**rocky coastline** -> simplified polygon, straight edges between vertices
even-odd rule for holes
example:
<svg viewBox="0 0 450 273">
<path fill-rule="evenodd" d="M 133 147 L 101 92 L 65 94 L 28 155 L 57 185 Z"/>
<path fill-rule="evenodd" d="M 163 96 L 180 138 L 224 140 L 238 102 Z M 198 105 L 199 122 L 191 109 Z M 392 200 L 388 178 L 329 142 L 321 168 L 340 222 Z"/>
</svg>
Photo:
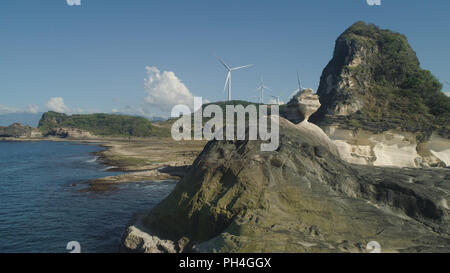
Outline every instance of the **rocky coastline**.
<svg viewBox="0 0 450 273">
<path fill-rule="evenodd" d="M 450 252 L 450 223 L 448 201 L 450 194 L 450 169 L 419 169 L 376 167 L 350 164 L 340 158 L 338 148 L 320 127 L 308 122 L 308 116 L 320 106 L 317 96 L 311 96 L 310 90 L 302 90 L 289 104 L 289 120 L 280 117 L 280 148 L 273 152 L 260 152 L 260 141 L 210 141 L 194 162 L 188 173 L 177 185 L 170 195 L 146 214 L 137 216 L 128 226 L 122 240 L 121 251 L 149 253 L 206 252 L 367 252 L 366 246 L 371 240 L 381 244 L 383 252 Z"/>
<path fill-rule="evenodd" d="M 110 172 L 124 172 L 124 174 L 113 176 L 107 176 L 87 182 L 89 186 L 85 191 L 95 191 L 107 189 L 109 185 L 113 185 L 119 183 L 136 182 L 173 180 L 178 181 L 185 175 L 194 159 L 204 146 L 205 142 L 189 141 L 179 143 L 167 138 L 119 138 L 95 136 L 91 138 L 86 138 L 68 137 L 64 138 L 58 137 L 6 137 L 0 138 L 0 141 L 9 142 L 55 141 L 56 142 L 69 142 L 85 144 L 96 145 L 104 149 L 93 154 L 99 163 L 106 166 Z"/>
<path fill-rule="evenodd" d="M 434 102 L 440 96 L 442 101 L 447 102 L 432 75 L 421 68 L 417 57 L 403 35 L 358 22 L 337 38 L 333 58 L 323 72 L 317 94 L 311 89 L 302 89 L 290 100 L 277 120 L 280 130 L 280 147 L 274 152 L 260 152 L 261 141 L 175 141 L 168 137 L 114 138 L 99 137 L 85 130 L 54 126 L 62 124 L 58 120 L 75 118 L 55 113 L 47 114 L 47 136 L 38 135 L 37 129 L 26 128 L 17 123 L 2 129 L 0 141 L 70 141 L 100 145 L 105 150 L 95 153 L 99 162 L 110 167 L 110 171 L 127 172 L 121 175 L 104 177 L 90 181 L 88 191 L 102 191 L 117 183 L 150 181 L 179 180 L 173 192 L 164 200 L 146 213 L 136 214 L 128 225 L 123 235 L 120 247 L 120 252 L 159 253 L 206 252 L 367 252 L 366 245 L 373 240 L 381 244 L 383 252 L 450 252 L 450 142 L 447 104 Z M 427 88 L 405 81 L 415 75 L 423 75 Z M 415 74 L 397 73 L 397 62 L 406 64 Z M 161 133 L 159 125 L 152 124 L 146 129 Z M 397 51 L 387 51 L 392 41 L 399 47 Z M 381 61 L 395 60 L 386 68 Z M 82 121 L 85 117 L 77 116 L 75 120 Z"/>
</svg>

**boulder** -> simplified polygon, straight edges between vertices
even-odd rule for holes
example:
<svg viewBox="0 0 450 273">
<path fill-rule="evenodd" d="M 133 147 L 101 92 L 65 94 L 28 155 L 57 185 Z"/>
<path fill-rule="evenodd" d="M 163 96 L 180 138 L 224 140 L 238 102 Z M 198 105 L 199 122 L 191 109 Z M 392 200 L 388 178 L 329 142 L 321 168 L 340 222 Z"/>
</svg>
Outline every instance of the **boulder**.
<svg viewBox="0 0 450 273">
<path fill-rule="evenodd" d="M 302 121 L 308 121 L 309 117 L 319 109 L 320 105 L 319 96 L 315 95 L 313 89 L 303 89 L 293 96 L 293 98 L 289 101 L 287 105 L 287 109 L 286 118 L 294 123 L 298 123 Z"/>
</svg>

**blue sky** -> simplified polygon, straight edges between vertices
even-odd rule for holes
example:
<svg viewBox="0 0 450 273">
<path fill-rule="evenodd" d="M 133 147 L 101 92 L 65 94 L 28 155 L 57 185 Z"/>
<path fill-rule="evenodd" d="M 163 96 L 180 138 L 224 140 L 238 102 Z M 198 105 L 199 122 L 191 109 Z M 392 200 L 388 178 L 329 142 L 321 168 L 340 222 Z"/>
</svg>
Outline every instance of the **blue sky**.
<svg viewBox="0 0 450 273">
<path fill-rule="evenodd" d="M 382 6 L 368 6 L 365 0 L 311 0 L 307 1 L 293 0 L 152 0 L 81 0 L 81 6 L 68 6 L 65 0 L 3 0 L 0 9 L 0 112 L 30 110 L 46 111 L 62 101 L 54 100 L 49 103 L 50 98 L 62 98 L 67 112 L 110 112 L 114 109 L 121 112 L 136 112 L 143 109 L 146 114 L 161 114 L 168 110 L 160 104 L 173 100 L 178 102 L 190 94 L 204 97 L 210 101 L 225 100 L 224 87 L 226 72 L 215 58 L 216 53 L 232 66 L 255 64 L 252 68 L 233 73 L 233 99 L 256 100 L 256 88 L 261 75 L 270 88 L 285 101 L 296 87 L 296 70 L 300 73 L 304 86 L 317 89 L 321 72 L 331 57 L 337 36 L 353 23 L 361 19 L 405 34 L 416 51 L 423 67 L 430 70 L 441 82 L 450 81 L 448 44 L 450 44 L 450 0 L 423 1 L 419 0 L 382 0 Z M 160 98 L 167 92 L 149 98 L 149 93 L 168 86 L 169 97 L 173 87 L 181 93 L 174 98 Z M 146 67 L 156 68 L 160 73 L 153 71 L 151 76 Z M 144 79 L 150 80 L 154 86 L 144 86 Z M 175 74 L 163 74 L 170 70 Z"/>
</svg>

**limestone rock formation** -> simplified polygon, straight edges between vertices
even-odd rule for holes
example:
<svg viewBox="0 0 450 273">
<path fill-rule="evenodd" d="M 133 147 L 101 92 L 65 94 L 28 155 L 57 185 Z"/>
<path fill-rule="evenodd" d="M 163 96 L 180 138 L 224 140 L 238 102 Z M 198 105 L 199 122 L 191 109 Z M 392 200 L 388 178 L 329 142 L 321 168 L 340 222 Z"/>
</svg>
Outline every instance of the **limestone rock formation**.
<svg viewBox="0 0 450 273">
<path fill-rule="evenodd" d="M 320 106 L 319 97 L 313 93 L 313 89 L 304 89 L 295 95 L 294 95 L 287 105 L 287 109 L 286 118 L 294 123 L 298 123 L 302 121 L 308 121 L 309 117 L 318 110 Z"/>
<path fill-rule="evenodd" d="M 388 169 L 364 166 L 351 165 L 339 159 L 324 143 L 324 139 L 317 137 L 319 133 L 305 122 L 296 125 L 280 117 L 280 148 L 273 152 L 260 152 L 260 141 L 210 141 L 194 163 L 189 172 L 177 185 L 173 192 L 150 212 L 143 220 L 145 228 L 152 231 L 150 236 L 157 236 L 158 240 L 176 242 L 182 240 L 188 243 L 183 251 L 216 252 L 366 252 L 366 244 L 371 241 L 380 242 L 383 252 L 450 252 L 450 223 L 448 201 L 450 190 L 450 170 L 430 170 Z"/>
<path fill-rule="evenodd" d="M 443 136 L 450 137 L 450 99 L 442 91 L 442 86 L 436 78 L 428 71 L 421 68 L 416 54 L 409 44 L 406 36 L 387 30 L 381 29 L 374 25 L 356 22 L 337 38 L 334 51 L 333 57 L 323 71 L 317 93 L 320 98 L 321 106 L 317 113 L 312 116 L 312 121 L 321 125 L 336 124 L 343 128 L 356 129 L 360 128 L 378 133 L 393 129 L 399 129 L 410 132 L 421 132 L 424 138 L 431 136 L 431 132 L 437 132 Z"/>
<path fill-rule="evenodd" d="M 417 140 L 417 133 L 406 132 L 399 130 L 389 130 L 384 132 L 376 133 L 366 130 L 361 129 L 357 130 L 342 129 L 337 126 L 323 126 L 326 133 L 332 140 L 334 144 L 338 147 L 341 158 L 351 163 L 358 164 L 376 166 L 407 167 L 411 168 L 434 167 L 443 167 L 450 166 L 450 141 L 442 137 L 435 133 L 432 134 L 427 141 L 421 142 Z"/>
<path fill-rule="evenodd" d="M 445 168 L 431 169 L 384 168 L 351 164 L 343 160 L 342 147 L 338 148 L 322 129 L 308 121 L 308 117 L 320 106 L 312 90 L 304 90 L 290 101 L 284 118 L 279 118 L 279 148 L 272 152 L 264 152 L 260 149 L 262 141 L 209 141 L 186 175 L 177 185 L 172 193 L 138 222 L 139 232 L 130 227 L 122 241 L 130 249 L 145 252 L 163 249 L 167 252 L 177 251 L 220 252 L 367 252 L 367 244 L 373 240 L 381 244 L 381 252 L 450 252 L 450 217 L 449 212 L 450 170 Z M 417 69 L 418 61 L 405 46 L 406 38 L 389 33 L 378 33 L 378 29 L 358 23 L 338 40 L 333 60 L 324 72 L 319 90 L 321 106 L 314 120 L 322 126 L 346 131 L 327 132 L 336 137 L 356 130 L 347 123 L 349 117 L 363 117 L 365 109 L 393 110 L 397 115 L 400 110 L 379 103 L 377 89 L 372 89 L 370 72 L 383 76 L 382 82 L 404 80 L 404 73 L 423 73 Z M 404 153 L 393 157 L 409 164 L 411 154 L 431 162 L 439 156 L 445 157 L 446 143 L 441 138 L 447 127 L 441 123 L 447 116 L 436 116 L 427 131 L 430 144 L 435 132 L 439 135 L 430 145 L 417 139 L 417 135 L 405 136 L 386 131 L 397 129 L 410 130 L 409 124 L 399 123 L 399 128 L 395 128 L 390 111 L 385 120 L 366 120 L 365 128 L 370 134 L 383 133 L 376 137 L 362 137 L 350 145 L 350 155 L 361 155 L 361 159 L 374 162 L 393 159 L 389 154 L 395 148 Z M 380 66 L 370 64 L 378 59 L 387 60 L 382 56 L 386 47 L 379 44 L 375 38 L 381 38 L 384 43 L 397 48 L 401 56 L 392 56 L 397 61 L 405 57 L 415 67 L 410 71 L 394 70 L 403 75 L 391 75 L 391 71 L 379 71 Z M 422 83 L 426 85 L 433 80 L 425 76 Z M 364 72 L 357 78 L 352 69 Z M 353 121 L 354 125 L 365 121 L 361 119 Z M 149 244 L 150 248 L 136 247 Z M 415 143 L 412 147 L 404 143 Z M 172 247 L 160 247 L 167 244 Z"/>
<path fill-rule="evenodd" d="M 155 236 L 150 235 L 151 233 L 141 224 L 141 215 L 135 215 L 127 229 L 123 235 L 123 238 L 120 250 L 121 252 L 138 253 L 177 253 L 174 242 L 167 240 L 162 240 Z"/>
<path fill-rule="evenodd" d="M 49 129 L 48 135 L 60 137 L 65 138 L 95 138 L 96 136 L 87 131 L 82 130 L 78 128 L 66 128 L 62 127 L 60 128 L 54 128 L 50 130 Z"/>
<path fill-rule="evenodd" d="M 321 108 L 309 119 L 321 127 L 332 139 L 338 147 L 344 159 L 352 163 L 379 166 L 414 167 L 442 167 L 449 166 L 450 150 L 450 99 L 441 91 L 442 86 L 429 71 L 421 69 L 416 54 L 409 44 L 407 38 L 403 35 L 362 22 L 357 22 L 340 35 L 336 41 L 333 57 L 323 71 L 317 93 L 320 98 Z"/>
</svg>

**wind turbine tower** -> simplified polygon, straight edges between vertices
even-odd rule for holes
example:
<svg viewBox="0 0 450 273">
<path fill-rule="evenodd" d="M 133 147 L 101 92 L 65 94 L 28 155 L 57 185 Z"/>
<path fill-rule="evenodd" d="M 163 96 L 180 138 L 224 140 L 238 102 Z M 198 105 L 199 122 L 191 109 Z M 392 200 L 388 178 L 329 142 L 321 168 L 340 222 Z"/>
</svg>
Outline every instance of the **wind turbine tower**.
<svg viewBox="0 0 450 273">
<path fill-rule="evenodd" d="M 274 95 L 270 96 L 275 99 L 276 99 L 276 101 L 277 105 L 278 105 L 282 104 L 280 102 L 279 96 L 272 96 Z"/>
<path fill-rule="evenodd" d="M 299 74 L 297 71 L 298 88 L 297 92 L 300 91 L 302 91 L 304 89 L 301 84 Z"/>
<path fill-rule="evenodd" d="M 299 74 L 297 71 L 297 75 L 298 87 L 292 94 L 290 97 L 295 96 L 299 91 L 303 91 L 304 89 L 301 84 Z"/>
<path fill-rule="evenodd" d="M 224 89 L 225 92 L 228 86 L 228 101 L 230 101 L 232 100 L 231 91 L 231 72 L 234 71 L 253 66 L 252 64 L 243 66 L 236 67 L 232 68 L 224 62 L 221 58 L 217 57 L 218 61 L 224 66 L 227 71 L 227 76 Z"/>
<path fill-rule="evenodd" d="M 264 104 L 264 90 L 272 90 L 264 84 L 263 79 L 261 76 L 260 83 L 257 89 L 259 92 L 260 93 L 259 98 L 259 103 Z"/>
</svg>

